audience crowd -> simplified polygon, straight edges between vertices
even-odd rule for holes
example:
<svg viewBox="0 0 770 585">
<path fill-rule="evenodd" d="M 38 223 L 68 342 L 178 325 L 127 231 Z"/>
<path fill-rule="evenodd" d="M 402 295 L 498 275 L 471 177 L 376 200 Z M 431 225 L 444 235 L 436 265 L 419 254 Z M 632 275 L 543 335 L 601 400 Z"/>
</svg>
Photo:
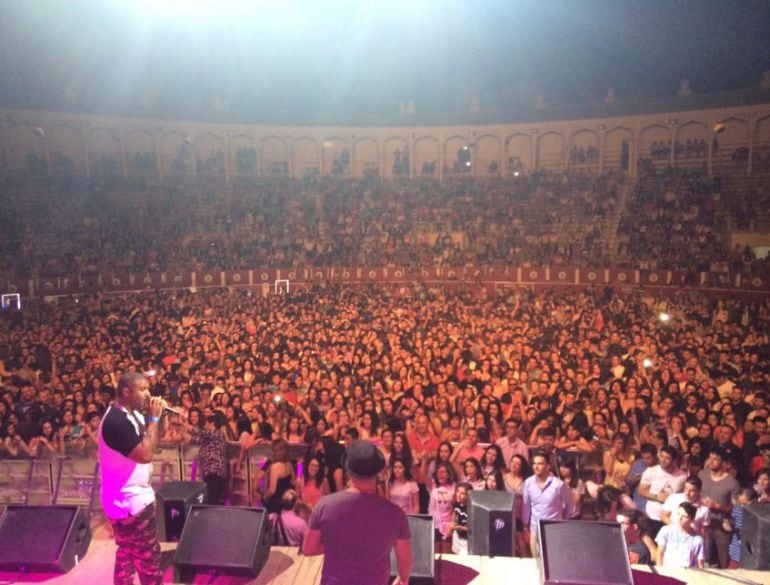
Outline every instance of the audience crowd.
<svg viewBox="0 0 770 585">
<path fill-rule="evenodd" d="M 101 181 L 29 185 L 28 181 L 7 178 L 0 191 L 3 206 L 14 211 L 4 215 L 0 243 L 0 275 L 21 278 L 85 275 L 100 272 L 320 266 L 413 266 L 514 265 L 531 266 L 560 264 L 609 265 L 612 261 L 603 243 L 602 222 L 616 207 L 626 179 L 613 171 L 597 177 L 574 171 L 536 172 L 527 177 L 401 182 L 382 182 L 372 179 L 356 182 L 338 178 L 276 179 L 242 181 L 227 191 L 202 181 L 192 187 L 179 184 L 154 193 L 132 194 L 126 185 L 108 185 Z M 699 257 L 713 253 L 707 247 Z"/>
<path fill-rule="evenodd" d="M 261 443 L 273 447 L 255 496 L 271 513 L 285 543 L 302 535 L 302 512 L 346 483 L 340 461 L 346 445 L 359 437 L 376 442 L 388 462 L 380 480 L 380 492 L 408 512 L 433 515 L 439 549 L 466 552 L 468 492 L 493 488 L 516 493 L 516 550 L 523 555 L 535 553 L 538 518 L 599 518 L 621 522 L 633 560 L 675 566 L 729 565 L 735 559 L 743 506 L 770 501 L 770 442 L 767 387 L 770 376 L 770 300 L 710 299 L 693 290 L 662 296 L 634 288 L 533 293 L 529 288 L 490 294 L 482 290 L 430 288 L 416 283 L 408 286 L 350 287 L 326 284 L 265 296 L 242 290 L 208 290 L 33 300 L 0 313 L 0 458 L 49 458 L 93 451 L 101 415 L 113 398 L 120 373 L 140 370 L 150 378 L 153 394 L 165 397 L 182 414 L 168 418 L 162 441 L 199 444 L 202 470 L 213 504 L 226 501 L 230 477 L 250 448 Z M 201 183 L 192 190 L 181 184 L 150 196 L 116 196 L 114 187 L 91 183 L 39 187 L 6 178 L 0 196 L 11 213 L 0 216 L 0 271 L 11 278 L 121 271 L 308 266 L 610 265 L 601 230 L 619 217 L 620 257 L 633 268 L 766 274 L 768 265 L 744 250 L 725 249 L 719 212 L 732 205 L 743 215 L 757 211 L 749 197 L 730 195 L 722 181 L 696 171 L 650 172 L 639 181 L 627 206 L 622 201 L 626 178 L 614 172 L 595 177 L 573 172 L 537 172 L 528 177 L 402 182 L 348 181 L 337 178 L 275 179 L 236 183 L 227 193 Z M 303 460 L 291 461 L 288 444 L 305 445 Z M 227 462 L 228 442 L 241 454 Z"/>
<path fill-rule="evenodd" d="M 725 244 L 729 221 L 734 221 L 738 229 L 747 229 L 749 217 L 753 217 L 763 210 L 762 203 L 768 201 L 763 182 L 759 182 L 752 190 L 731 190 L 723 177 L 706 175 L 702 171 L 670 169 L 659 171 L 650 170 L 637 182 L 633 198 L 627 207 L 618 228 L 620 239 L 619 253 L 630 266 L 642 269 L 681 269 L 693 273 L 712 272 L 716 281 L 707 283 L 714 286 L 726 285 L 736 273 L 750 277 L 768 274 L 768 259 L 757 260 L 749 248 L 738 247 L 732 250 Z"/>
<path fill-rule="evenodd" d="M 345 443 L 359 437 L 376 441 L 389 461 L 381 492 L 408 511 L 433 513 L 440 546 L 462 551 L 464 500 L 469 489 L 506 489 L 517 493 L 523 527 L 516 537 L 520 554 L 530 554 L 527 520 L 538 517 L 541 505 L 526 496 L 527 481 L 549 481 L 551 470 L 571 496 L 560 512 L 575 517 L 623 518 L 629 513 L 652 558 L 669 547 L 657 552 L 653 539 L 660 526 L 679 521 L 678 505 L 665 515 L 669 497 L 685 495 L 692 478 L 701 479 L 702 498 L 688 499 L 711 512 L 703 531 L 713 563 L 726 567 L 732 509 L 743 486 L 756 501 L 770 501 L 770 440 L 766 389 L 770 374 L 770 302 L 747 304 L 735 298 L 712 302 L 692 291 L 668 299 L 640 290 L 587 289 L 580 292 L 534 294 L 526 289 L 487 299 L 482 293 L 422 288 L 339 288 L 331 285 L 263 297 L 243 291 L 213 290 L 36 302 L 2 313 L 3 338 L 0 401 L 3 457 L 50 457 L 92 449 L 100 415 L 114 397 L 116 381 L 123 371 L 143 371 L 150 378 L 153 394 L 165 396 L 183 415 L 166 426 L 164 440 L 203 442 L 201 435 L 216 433 L 245 450 L 260 442 L 274 445 L 260 495 L 271 512 L 281 513 L 286 491 L 295 489 L 297 501 L 310 508 L 324 494 L 345 486 L 340 460 Z M 287 461 L 286 443 L 303 443 L 309 448 L 300 470 Z M 681 530 L 693 531 L 683 512 Z M 208 462 L 221 476 L 229 472 Z"/>
</svg>

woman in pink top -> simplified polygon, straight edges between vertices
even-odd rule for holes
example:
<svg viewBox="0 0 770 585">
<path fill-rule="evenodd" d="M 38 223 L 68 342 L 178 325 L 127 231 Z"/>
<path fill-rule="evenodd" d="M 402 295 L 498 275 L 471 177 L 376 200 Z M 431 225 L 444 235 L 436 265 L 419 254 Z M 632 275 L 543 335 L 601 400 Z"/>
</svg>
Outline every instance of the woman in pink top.
<svg viewBox="0 0 770 585">
<path fill-rule="evenodd" d="M 390 475 L 387 484 L 387 496 L 390 501 L 398 506 L 407 514 L 417 514 L 419 511 L 419 489 L 417 484 L 413 479 L 410 467 L 406 463 L 405 459 L 401 457 L 396 456 L 391 458 L 390 465 Z"/>
<path fill-rule="evenodd" d="M 304 461 L 302 475 L 298 480 L 297 488 L 301 500 L 311 509 L 317 504 L 321 497 L 329 493 L 329 487 L 325 472 L 323 461 L 318 457 L 313 455 Z"/>
</svg>

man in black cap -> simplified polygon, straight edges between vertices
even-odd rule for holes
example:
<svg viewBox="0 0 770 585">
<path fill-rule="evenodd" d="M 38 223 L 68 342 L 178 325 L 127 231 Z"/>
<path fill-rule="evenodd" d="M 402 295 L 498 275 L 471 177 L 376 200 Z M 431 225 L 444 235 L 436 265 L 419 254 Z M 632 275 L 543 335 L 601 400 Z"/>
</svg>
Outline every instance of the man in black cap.
<svg viewBox="0 0 770 585">
<path fill-rule="evenodd" d="M 303 546 L 303 552 L 306 556 L 325 554 L 321 585 L 387 585 L 390 573 L 390 551 L 395 548 L 398 573 L 393 585 L 407 584 L 412 566 L 409 525 L 405 514 L 400 508 L 377 494 L 377 474 L 384 468 L 385 462 L 382 453 L 370 441 L 356 440 L 350 446 L 343 457 L 342 463 L 350 479 L 348 489 L 323 497 L 313 510 Z"/>
</svg>

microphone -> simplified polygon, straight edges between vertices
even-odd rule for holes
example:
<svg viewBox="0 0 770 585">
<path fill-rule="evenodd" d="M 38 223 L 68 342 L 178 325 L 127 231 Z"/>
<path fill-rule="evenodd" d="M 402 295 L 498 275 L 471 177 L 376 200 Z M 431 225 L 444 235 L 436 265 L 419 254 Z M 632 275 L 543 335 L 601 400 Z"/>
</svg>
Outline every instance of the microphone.
<svg viewBox="0 0 770 585">
<path fill-rule="evenodd" d="M 166 414 L 172 414 L 181 416 L 181 411 L 167 405 L 163 407 L 163 413 Z"/>
</svg>

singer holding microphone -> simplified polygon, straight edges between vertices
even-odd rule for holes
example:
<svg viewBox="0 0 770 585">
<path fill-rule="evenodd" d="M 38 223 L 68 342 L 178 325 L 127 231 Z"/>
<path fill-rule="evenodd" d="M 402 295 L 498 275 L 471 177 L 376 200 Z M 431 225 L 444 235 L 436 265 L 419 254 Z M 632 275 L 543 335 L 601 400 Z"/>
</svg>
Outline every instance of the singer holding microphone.
<svg viewBox="0 0 770 585">
<path fill-rule="evenodd" d="M 129 372 L 122 375 L 118 383 L 116 400 L 107 410 L 100 424 L 98 435 L 102 503 L 104 512 L 112 526 L 117 546 L 114 575 L 115 585 L 134 584 L 134 573 L 138 572 L 141 585 L 160 584 L 162 580 L 160 548 L 156 532 L 155 495 L 151 485 L 153 451 L 157 444 L 162 415 L 167 406 L 162 398 L 150 396 L 148 377 L 138 372 Z"/>
</svg>

